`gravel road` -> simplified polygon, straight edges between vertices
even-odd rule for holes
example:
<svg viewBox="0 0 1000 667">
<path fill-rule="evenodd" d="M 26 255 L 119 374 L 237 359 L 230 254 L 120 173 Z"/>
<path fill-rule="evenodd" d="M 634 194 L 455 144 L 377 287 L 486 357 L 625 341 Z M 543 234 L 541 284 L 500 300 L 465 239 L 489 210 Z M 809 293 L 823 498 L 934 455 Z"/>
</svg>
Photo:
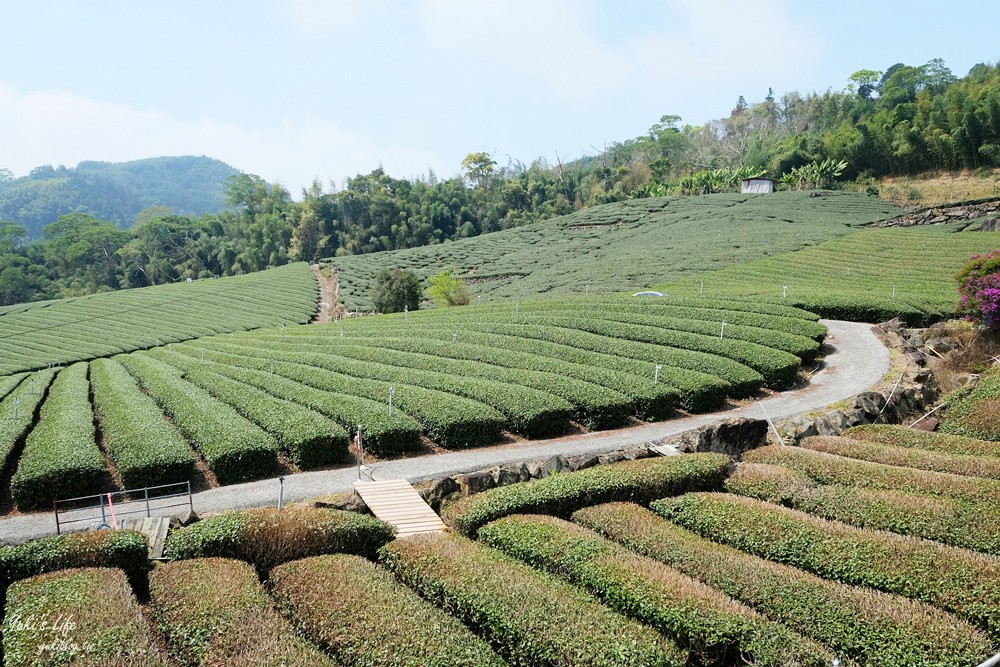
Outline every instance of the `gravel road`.
<svg viewBox="0 0 1000 667">
<path fill-rule="evenodd" d="M 826 364 L 804 388 L 783 392 L 745 407 L 612 431 L 596 432 L 553 439 L 521 442 L 514 444 L 380 462 L 372 467 L 374 479 L 405 478 L 413 483 L 502 464 L 545 459 L 558 454 L 569 456 L 600 453 L 659 440 L 716 422 L 736 417 L 762 418 L 765 413 L 773 420 L 788 418 L 849 398 L 866 390 L 883 379 L 890 367 L 890 354 L 868 324 L 823 320 L 830 332 L 825 342 L 834 349 L 826 358 Z M 194 507 L 197 512 L 215 512 L 227 509 L 276 505 L 279 487 L 277 478 L 211 489 L 194 495 Z M 293 502 L 325 494 L 350 491 L 357 476 L 356 468 L 299 473 L 285 478 L 284 501 Z M 51 513 L 12 516 L 0 521 L 0 542 L 20 542 L 54 532 L 55 524 Z"/>
</svg>

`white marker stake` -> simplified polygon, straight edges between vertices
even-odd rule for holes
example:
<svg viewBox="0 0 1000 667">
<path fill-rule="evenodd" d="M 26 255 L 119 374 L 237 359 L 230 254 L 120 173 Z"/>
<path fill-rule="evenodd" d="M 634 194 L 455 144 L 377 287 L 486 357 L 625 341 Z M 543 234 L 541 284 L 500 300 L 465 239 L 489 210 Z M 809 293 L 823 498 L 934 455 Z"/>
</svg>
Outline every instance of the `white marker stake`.
<svg viewBox="0 0 1000 667">
<path fill-rule="evenodd" d="M 452 343 L 456 342 L 457 338 L 457 332 L 453 332 L 452 335 Z"/>
<path fill-rule="evenodd" d="M 408 305 L 404 305 L 404 318 L 408 323 Z"/>
<path fill-rule="evenodd" d="M 587 284 L 585 289 L 585 293 L 589 298 L 589 290 L 590 286 L 591 285 Z"/>
<path fill-rule="evenodd" d="M 784 287 L 783 285 L 783 299 L 787 299 L 787 290 L 788 288 L 786 284 Z"/>
<path fill-rule="evenodd" d="M 659 379 L 660 372 L 662 369 L 662 365 L 658 364 L 655 367 L 654 379 L 654 383 L 658 383 Z"/>
<path fill-rule="evenodd" d="M 699 294 L 702 295 L 703 295 L 704 291 L 704 281 L 701 281 L 700 285 L 700 289 Z"/>
<path fill-rule="evenodd" d="M 895 300 L 896 298 L 896 286 L 894 283 L 892 291 L 892 300 Z"/>
<path fill-rule="evenodd" d="M 720 336 L 720 340 L 723 339 L 726 325 L 726 321 L 723 321 L 721 327 Z"/>
<path fill-rule="evenodd" d="M 20 398 L 16 397 L 15 396 L 14 403 L 14 419 L 16 420 L 18 417 L 19 412 Z"/>
<path fill-rule="evenodd" d="M 204 362 L 205 358 L 205 350 L 206 349 L 202 348 L 200 350 L 201 357 L 201 361 Z"/>
<path fill-rule="evenodd" d="M 388 415 L 391 419 L 393 412 L 393 399 L 395 391 L 394 386 L 391 386 L 389 392 Z"/>
</svg>

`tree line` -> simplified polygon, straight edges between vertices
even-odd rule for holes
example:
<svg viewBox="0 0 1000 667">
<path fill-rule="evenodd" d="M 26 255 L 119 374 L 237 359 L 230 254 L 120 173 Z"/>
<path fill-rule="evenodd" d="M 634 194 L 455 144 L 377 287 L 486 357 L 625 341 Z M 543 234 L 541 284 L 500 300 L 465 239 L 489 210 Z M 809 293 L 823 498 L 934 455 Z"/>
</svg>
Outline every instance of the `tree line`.
<svg viewBox="0 0 1000 667">
<path fill-rule="evenodd" d="M 295 202 L 286 188 L 251 174 L 235 174 L 226 181 L 225 200 L 229 210 L 197 217 L 173 215 L 170 209 L 154 206 L 140 211 L 132 228 L 124 229 L 87 213 L 66 214 L 44 228 L 42 238 L 28 243 L 23 227 L 0 221 L 0 304 L 151 285 L 184 279 L 251 272 L 295 260 L 314 261 L 325 258 L 442 243 L 569 213 L 582 207 L 637 197 L 714 192 L 737 187 L 741 177 L 766 174 L 791 187 L 828 187 L 848 182 L 862 188 L 883 176 L 937 170 L 988 168 L 1000 165 L 1000 65 L 978 64 L 959 79 L 938 59 L 916 67 L 897 63 L 884 71 L 862 70 L 853 74 L 843 89 L 806 94 L 792 92 L 776 98 L 770 89 L 762 101 L 750 104 L 741 95 L 727 117 L 701 125 L 683 125 L 677 116 L 665 115 L 643 135 L 606 146 L 588 156 L 564 162 L 562 156 L 501 164 L 486 152 L 471 152 L 462 163 L 462 174 L 442 180 L 433 171 L 414 179 L 396 179 L 380 168 L 355 176 L 329 191 L 318 181 L 302 192 L 301 201 Z"/>
</svg>

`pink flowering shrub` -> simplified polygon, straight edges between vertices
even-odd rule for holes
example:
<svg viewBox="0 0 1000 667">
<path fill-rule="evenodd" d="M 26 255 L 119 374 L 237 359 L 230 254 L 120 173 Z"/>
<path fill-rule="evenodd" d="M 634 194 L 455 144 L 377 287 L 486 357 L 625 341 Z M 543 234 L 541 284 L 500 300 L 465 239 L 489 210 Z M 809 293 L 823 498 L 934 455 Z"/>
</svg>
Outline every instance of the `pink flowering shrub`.
<svg viewBox="0 0 1000 667">
<path fill-rule="evenodd" d="M 960 299 L 960 309 L 967 319 L 978 323 L 988 328 L 1000 330 L 1000 249 L 984 255 L 974 255 L 966 264 L 957 276 Z"/>
</svg>

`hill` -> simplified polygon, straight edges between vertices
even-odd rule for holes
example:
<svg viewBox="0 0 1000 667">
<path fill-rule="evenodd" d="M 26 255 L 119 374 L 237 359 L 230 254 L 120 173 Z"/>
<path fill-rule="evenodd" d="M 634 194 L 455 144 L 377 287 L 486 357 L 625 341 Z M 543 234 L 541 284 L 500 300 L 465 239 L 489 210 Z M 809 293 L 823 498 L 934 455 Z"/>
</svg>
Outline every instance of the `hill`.
<svg viewBox="0 0 1000 667">
<path fill-rule="evenodd" d="M 340 297 L 349 310 L 373 310 L 371 292 L 378 269 L 386 267 L 408 268 L 424 278 L 448 270 L 468 282 L 481 301 L 558 295 L 634 291 L 662 282 L 816 244 L 847 234 L 868 223 L 900 214 L 901 210 L 875 197 L 849 192 L 828 192 L 820 196 L 807 192 L 781 192 L 770 195 L 717 194 L 699 197 L 669 197 L 633 200 L 588 208 L 566 216 L 446 244 L 326 260 L 339 271 Z"/>
<path fill-rule="evenodd" d="M 54 222 L 59 216 L 74 212 L 88 213 L 99 219 L 111 221 L 125 229 L 135 222 L 137 213 L 150 206 L 167 206 L 177 215 L 200 215 L 224 209 L 224 181 L 239 171 L 219 160 L 204 157 L 184 156 L 180 157 L 159 157 L 122 163 L 82 162 L 74 168 L 44 166 L 34 169 L 28 176 L 0 182 L 0 220 L 12 221 L 26 228 L 29 238 L 39 238 L 45 225 Z"/>
</svg>

